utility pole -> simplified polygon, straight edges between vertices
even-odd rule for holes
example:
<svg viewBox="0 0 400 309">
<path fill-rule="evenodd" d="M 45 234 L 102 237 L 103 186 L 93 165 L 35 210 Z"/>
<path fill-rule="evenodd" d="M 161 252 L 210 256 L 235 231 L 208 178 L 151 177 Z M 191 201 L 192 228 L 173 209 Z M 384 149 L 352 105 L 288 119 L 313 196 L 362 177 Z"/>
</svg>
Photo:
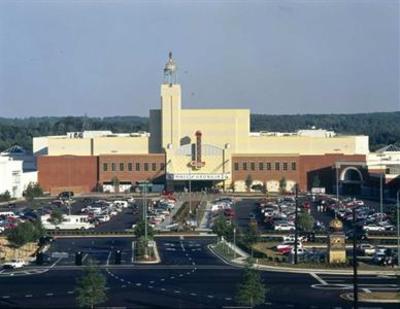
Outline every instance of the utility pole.
<svg viewBox="0 0 400 309">
<path fill-rule="evenodd" d="M 397 193 L 397 259 L 399 270 L 400 268 L 400 224 L 399 219 L 400 207 L 400 203 L 399 198 L 400 190 L 398 190 Z"/>
<path fill-rule="evenodd" d="M 358 309 L 358 291 L 357 270 L 357 257 L 356 253 L 357 237 L 356 216 L 356 207 L 353 207 L 352 212 L 352 216 L 353 216 L 352 220 L 353 226 L 353 250 L 352 254 L 353 256 L 353 300 L 354 304 L 353 309 Z"/>
<path fill-rule="evenodd" d="M 295 189 L 295 235 L 294 254 L 294 263 L 297 264 L 298 260 L 298 238 L 298 185 L 296 182 Z"/>
</svg>

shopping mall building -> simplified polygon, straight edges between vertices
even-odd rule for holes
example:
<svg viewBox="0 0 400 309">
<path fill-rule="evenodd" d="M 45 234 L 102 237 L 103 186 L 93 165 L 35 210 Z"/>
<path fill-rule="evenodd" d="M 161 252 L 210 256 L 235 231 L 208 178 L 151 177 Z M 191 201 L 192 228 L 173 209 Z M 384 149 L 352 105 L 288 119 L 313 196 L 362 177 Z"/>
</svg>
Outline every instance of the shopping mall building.
<svg viewBox="0 0 400 309">
<path fill-rule="evenodd" d="M 368 166 L 369 149 L 368 144 L 368 136 L 342 136 L 330 131 L 314 129 L 302 130 L 292 133 L 266 132 L 250 132 L 250 111 L 246 109 L 182 109 L 181 87 L 175 80 L 176 65 L 171 56 L 164 70 L 165 79 L 161 87 L 161 109 L 150 110 L 149 132 L 140 132 L 121 134 L 115 134 L 109 131 L 95 131 L 71 132 L 61 136 L 52 136 L 33 138 L 33 151 L 37 155 L 38 181 L 45 190 L 53 194 L 63 191 L 73 191 L 77 193 L 90 192 L 96 190 L 115 191 L 124 191 L 133 189 L 139 181 L 149 181 L 154 184 L 163 185 L 170 190 L 181 190 L 190 184 L 193 190 L 208 188 L 217 188 L 239 192 L 263 188 L 270 192 L 279 191 L 285 178 L 285 191 L 292 191 L 297 182 L 301 191 L 309 191 L 314 184 L 324 188 L 328 192 L 335 192 L 337 185 L 341 190 L 358 191 L 363 190 L 367 184 L 387 170 L 380 161 Z"/>
</svg>

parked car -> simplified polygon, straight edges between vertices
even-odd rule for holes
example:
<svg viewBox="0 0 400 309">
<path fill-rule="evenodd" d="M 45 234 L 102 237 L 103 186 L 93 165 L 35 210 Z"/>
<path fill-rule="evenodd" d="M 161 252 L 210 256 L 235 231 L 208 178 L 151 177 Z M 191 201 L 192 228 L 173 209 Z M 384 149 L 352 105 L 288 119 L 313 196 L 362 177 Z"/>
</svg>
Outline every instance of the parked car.
<svg viewBox="0 0 400 309">
<path fill-rule="evenodd" d="M 363 230 L 366 231 L 385 231 L 385 227 L 375 224 L 371 224 L 363 226 Z"/>
<path fill-rule="evenodd" d="M 274 230 L 277 231 L 293 231 L 295 230 L 295 226 L 290 224 L 280 223 L 282 224 L 278 224 L 274 225 Z"/>
<path fill-rule="evenodd" d="M 358 248 L 363 255 L 371 255 L 375 254 L 376 250 L 375 246 L 372 245 L 367 243 L 366 243 L 358 245 Z"/>
<path fill-rule="evenodd" d="M 27 264 L 24 261 L 20 260 L 12 260 L 12 261 L 4 263 L 3 266 L 3 268 L 8 269 L 15 269 L 24 267 Z"/>
</svg>

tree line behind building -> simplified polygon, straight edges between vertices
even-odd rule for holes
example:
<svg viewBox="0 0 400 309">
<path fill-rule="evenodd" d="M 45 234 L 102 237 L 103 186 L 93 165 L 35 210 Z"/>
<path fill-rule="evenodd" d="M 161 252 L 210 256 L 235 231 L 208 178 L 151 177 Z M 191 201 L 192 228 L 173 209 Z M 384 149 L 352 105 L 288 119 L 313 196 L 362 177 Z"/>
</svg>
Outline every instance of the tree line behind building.
<svg viewBox="0 0 400 309">
<path fill-rule="evenodd" d="M 332 130 L 339 134 L 369 135 L 370 139 L 370 147 L 372 151 L 389 144 L 395 144 L 400 145 L 400 112 L 388 112 L 386 113 L 346 114 L 296 115 L 271 115 L 255 114 L 251 115 L 251 131 L 265 131 L 292 132 L 301 129 L 309 129 L 313 127 L 323 129 Z M 83 116 L 85 117 L 52 117 L 8 118 L 0 118 L 0 152 L 13 145 L 17 144 L 27 149 L 32 149 L 32 136 L 62 135 L 69 132 L 88 130 L 110 130 L 115 133 L 122 133 L 148 130 L 148 118 L 136 116 L 118 116 L 101 118 Z"/>
</svg>

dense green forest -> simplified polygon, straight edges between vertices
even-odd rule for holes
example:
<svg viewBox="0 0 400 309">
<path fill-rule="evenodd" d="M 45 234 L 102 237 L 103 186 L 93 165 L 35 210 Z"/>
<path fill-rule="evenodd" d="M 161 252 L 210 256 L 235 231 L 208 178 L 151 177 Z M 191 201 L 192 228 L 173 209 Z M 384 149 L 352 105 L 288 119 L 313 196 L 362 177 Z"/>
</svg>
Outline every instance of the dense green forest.
<svg viewBox="0 0 400 309">
<path fill-rule="evenodd" d="M 339 134 L 362 134 L 370 136 L 370 149 L 375 150 L 387 144 L 396 144 L 400 145 L 400 112 L 393 112 L 389 113 L 345 114 L 301 115 L 267 115 L 255 114 L 251 115 L 251 131 L 274 131 L 287 132 L 314 127 L 329 130 L 333 130 Z M 135 116 L 116 116 L 112 117 L 97 118 L 93 117 L 36 117 L 20 119 L 0 118 L 0 151 L 16 144 L 20 145 L 30 150 L 32 146 L 32 137 L 38 136 L 55 135 L 65 134 L 66 132 L 86 130 L 110 130 L 116 133 L 123 132 L 134 132 L 142 130 L 148 130 L 148 118 Z"/>
</svg>

